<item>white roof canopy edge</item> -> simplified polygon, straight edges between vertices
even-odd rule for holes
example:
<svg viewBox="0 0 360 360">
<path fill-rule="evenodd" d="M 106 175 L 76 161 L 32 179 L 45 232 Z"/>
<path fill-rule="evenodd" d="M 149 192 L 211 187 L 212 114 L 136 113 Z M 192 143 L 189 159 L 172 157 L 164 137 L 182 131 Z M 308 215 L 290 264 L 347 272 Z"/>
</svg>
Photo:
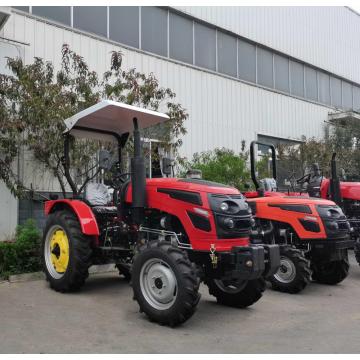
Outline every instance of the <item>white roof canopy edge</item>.
<svg viewBox="0 0 360 360">
<path fill-rule="evenodd" d="M 130 133 L 134 130 L 133 119 L 137 119 L 139 128 L 146 128 L 169 120 L 169 116 L 163 113 L 109 100 L 104 100 L 84 110 L 65 120 L 66 129 L 64 133 L 68 133 L 78 137 L 96 138 L 102 140 L 110 140 L 109 134 L 114 133 L 120 136 L 125 133 Z"/>
</svg>

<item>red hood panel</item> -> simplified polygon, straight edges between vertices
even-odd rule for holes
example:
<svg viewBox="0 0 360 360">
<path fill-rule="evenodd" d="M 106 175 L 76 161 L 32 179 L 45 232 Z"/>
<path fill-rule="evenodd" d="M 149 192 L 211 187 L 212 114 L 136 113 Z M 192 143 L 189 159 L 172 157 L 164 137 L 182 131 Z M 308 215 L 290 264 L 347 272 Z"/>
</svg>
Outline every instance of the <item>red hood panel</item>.
<svg viewBox="0 0 360 360">
<path fill-rule="evenodd" d="M 217 194 L 228 194 L 228 195 L 241 193 L 237 189 L 224 185 L 206 181 L 195 179 L 166 178 L 154 178 L 152 179 L 146 179 L 146 185 L 149 186 L 156 186 L 156 187 L 173 189 L 189 191 L 198 192 L 203 192 Z"/>
<path fill-rule="evenodd" d="M 291 204 L 308 205 L 312 204 L 317 205 L 334 205 L 336 204 L 332 201 L 319 198 L 300 197 L 294 196 L 295 197 L 287 196 L 270 196 L 272 197 L 267 197 L 249 198 L 246 200 L 250 202 L 253 201 L 257 203 L 280 204 Z"/>
<path fill-rule="evenodd" d="M 360 200 L 360 182 L 341 182 L 340 184 L 341 194 L 343 198 L 347 199 L 356 200 Z"/>
</svg>

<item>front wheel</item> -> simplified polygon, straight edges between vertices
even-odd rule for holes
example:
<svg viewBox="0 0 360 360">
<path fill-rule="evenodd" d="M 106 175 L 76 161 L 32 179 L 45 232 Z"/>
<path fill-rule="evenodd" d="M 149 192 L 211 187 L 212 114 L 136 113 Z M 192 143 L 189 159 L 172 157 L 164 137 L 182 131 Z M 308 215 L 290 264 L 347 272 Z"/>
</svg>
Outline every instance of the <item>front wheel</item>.
<svg viewBox="0 0 360 360">
<path fill-rule="evenodd" d="M 132 268 L 132 285 L 134 293 L 134 298 L 138 303 L 140 307 L 140 311 L 145 313 L 150 319 L 164 325 L 175 326 L 184 322 L 194 314 L 201 295 L 198 292 L 200 280 L 197 275 L 195 265 L 190 262 L 186 252 L 174 246 L 167 242 L 155 240 L 157 241 L 151 241 L 140 247 L 138 253 L 135 255 Z"/>
<path fill-rule="evenodd" d="M 314 264 L 313 278 L 316 282 L 329 285 L 334 285 L 339 283 L 347 277 L 349 269 L 349 263 L 347 259 L 336 261 L 332 261 L 327 263 L 319 264 Z"/>
<path fill-rule="evenodd" d="M 311 277 L 311 270 L 309 266 L 309 261 L 305 258 L 300 250 L 294 248 L 288 247 L 284 247 L 280 249 L 280 266 L 277 272 L 268 278 L 272 285 L 272 289 L 282 292 L 289 293 L 293 294 L 298 293 L 304 289 L 310 281 Z"/>
<path fill-rule="evenodd" d="M 256 302 L 261 298 L 263 293 L 265 289 L 265 282 L 263 278 L 261 278 L 254 280 L 240 280 L 236 281 L 232 280 L 226 280 L 214 279 L 210 278 L 205 281 L 209 289 L 209 294 L 215 296 L 218 303 L 223 305 L 240 308 L 244 308 L 250 306 Z"/>
</svg>

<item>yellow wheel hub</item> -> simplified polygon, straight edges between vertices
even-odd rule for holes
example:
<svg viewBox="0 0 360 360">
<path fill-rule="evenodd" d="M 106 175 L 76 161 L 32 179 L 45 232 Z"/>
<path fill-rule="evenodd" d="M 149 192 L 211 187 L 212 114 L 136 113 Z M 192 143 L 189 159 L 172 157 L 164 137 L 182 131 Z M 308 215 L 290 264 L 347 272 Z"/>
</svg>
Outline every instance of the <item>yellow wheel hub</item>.
<svg viewBox="0 0 360 360">
<path fill-rule="evenodd" d="M 50 243 L 51 261 L 54 268 L 58 273 L 65 273 L 68 266 L 69 260 L 69 243 L 68 238 L 64 230 L 57 229 L 53 234 Z"/>
</svg>

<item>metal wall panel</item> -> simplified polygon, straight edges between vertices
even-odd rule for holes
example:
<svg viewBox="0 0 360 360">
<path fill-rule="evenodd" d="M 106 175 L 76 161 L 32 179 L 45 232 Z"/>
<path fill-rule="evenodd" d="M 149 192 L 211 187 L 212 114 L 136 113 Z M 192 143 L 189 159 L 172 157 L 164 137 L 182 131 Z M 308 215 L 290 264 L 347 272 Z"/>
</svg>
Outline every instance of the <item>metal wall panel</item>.
<svg viewBox="0 0 360 360">
<path fill-rule="evenodd" d="M 6 188 L 5 184 L 0 181 L 0 241 L 11 238 L 14 233 L 17 224 L 18 218 L 18 207 L 17 200 L 11 195 L 10 191 Z"/>
<path fill-rule="evenodd" d="M 334 6 L 324 7 L 291 6 L 287 7 L 255 7 L 241 6 L 235 7 L 188 6 L 184 7 L 176 7 L 176 9 L 258 42 L 314 65 L 360 83 L 360 60 L 358 55 L 360 51 L 360 16 L 347 8 Z"/>
<path fill-rule="evenodd" d="M 183 155 L 191 156 L 194 152 L 213 148 L 217 146 L 227 146 L 239 150 L 241 139 L 251 140 L 256 132 L 265 132 L 274 136 L 290 137 L 297 138 L 302 135 L 311 136 L 321 135 L 321 126 L 327 116 L 328 108 L 269 91 L 218 75 L 161 59 L 157 57 L 126 49 L 84 34 L 79 33 L 20 15 L 16 15 L 13 19 L 16 23 L 6 27 L 7 36 L 14 38 L 14 28 L 18 29 L 16 40 L 30 42 L 30 46 L 22 46 L 26 62 L 31 61 L 34 56 L 39 56 L 51 61 L 56 61 L 55 68 L 59 68 L 61 46 L 65 42 L 69 44 L 72 49 L 80 53 L 95 71 L 101 74 L 108 68 L 110 60 L 110 54 L 112 50 L 121 50 L 124 55 L 123 63 L 125 68 L 135 67 L 140 71 L 147 73 L 154 72 L 163 86 L 169 86 L 176 92 L 178 101 L 182 103 L 188 110 L 190 118 L 187 124 L 188 133 L 185 137 L 182 151 Z M 43 46 L 45 40 L 51 42 L 50 47 Z M 33 40 L 29 39 L 29 34 L 33 34 Z M 237 130 L 234 137 L 233 130 Z"/>
</svg>

